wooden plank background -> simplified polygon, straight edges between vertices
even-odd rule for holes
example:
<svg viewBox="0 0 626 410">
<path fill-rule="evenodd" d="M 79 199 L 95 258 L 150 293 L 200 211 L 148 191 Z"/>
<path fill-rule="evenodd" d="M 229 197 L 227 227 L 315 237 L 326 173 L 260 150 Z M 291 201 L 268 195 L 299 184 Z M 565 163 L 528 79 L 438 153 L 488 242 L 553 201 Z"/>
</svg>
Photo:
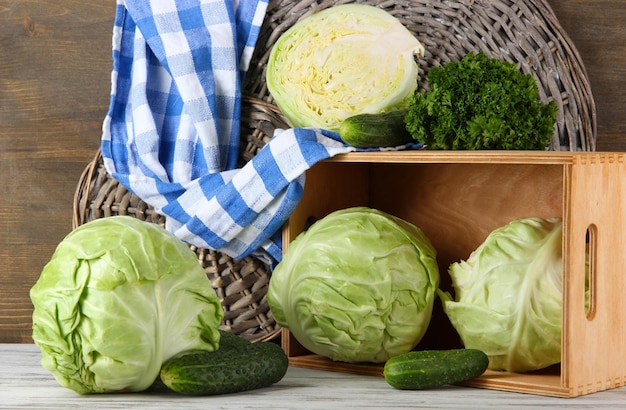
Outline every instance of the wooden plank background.
<svg viewBox="0 0 626 410">
<path fill-rule="evenodd" d="M 111 32 L 115 9 L 115 0 L 62 0 L 51 2 L 32 0 L 0 1 L 0 342 L 30 343 L 32 307 L 27 293 L 58 243 L 71 229 L 73 194 L 81 172 L 94 154 L 99 144 L 102 121 L 107 111 L 110 87 L 111 49 Z M 598 111 L 598 130 L 597 149 L 601 151 L 626 151 L 626 11 L 626 2 L 605 0 L 549 0 L 557 16 L 579 51 L 586 66 Z"/>
</svg>

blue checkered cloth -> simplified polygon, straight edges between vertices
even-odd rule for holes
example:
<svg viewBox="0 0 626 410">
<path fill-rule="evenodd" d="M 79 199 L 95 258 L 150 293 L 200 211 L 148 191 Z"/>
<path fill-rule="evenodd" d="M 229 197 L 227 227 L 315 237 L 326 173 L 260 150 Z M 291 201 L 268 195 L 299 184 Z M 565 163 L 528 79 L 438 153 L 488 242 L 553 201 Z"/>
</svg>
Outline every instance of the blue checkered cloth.
<svg viewBox="0 0 626 410">
<path fill-rule="evenodd" d="M 280 261 L 282 253 L 280 235 L 281 227 L 295 208 L 303 191 L 305 171 L 318 161 L 355 149 L 342 143 L 337 134 L 322 130 L 292 129 L 281 131 L 244 167 L 237 169 L 240 131 L 241 88 L 267 7 L 267 0 L 118 0 L 113 35 L 113 63 L 111 101 L 103 126 L 101 149 L 106 169 L 115 179 L 166 217 L 166 229 L 187 243 L 220 251 L 234 258 L 241 258 L 253 254 L 271 263 Z"/>
</svg>

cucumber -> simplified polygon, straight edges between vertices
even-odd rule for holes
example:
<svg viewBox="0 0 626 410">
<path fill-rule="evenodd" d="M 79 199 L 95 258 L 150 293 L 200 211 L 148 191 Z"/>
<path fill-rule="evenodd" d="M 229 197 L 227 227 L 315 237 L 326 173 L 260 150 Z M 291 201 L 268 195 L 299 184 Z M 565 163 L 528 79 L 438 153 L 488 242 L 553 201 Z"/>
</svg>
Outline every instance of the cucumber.
<svg viewBox="0 0 626 410">
<path fill-rule="evenodd" d="M 245 343 L 230 339 L 224 343 L 220 342 L 220 347 L 216 352 L 200 351 L 193 351 L 170 359 L 161 367 L 160 378 L 164 385 L 171 390 L 182 394 L 195 396 L 224 394 L 250 390 L 269 386 L 281 380 L 287 371 L 288 365 L 288 358 L 280 346 L 271 342 L 263 342 L 251 343 L 235 335 Z"/>
<path fill-rule="evenodd" d="M 390 358 L 385 364 L 383 374 L 388 384 L 397 389 L 409 389 L 413 390 L 426 389 L 467 380 L 477 377 L 484 373 L 488 366 L 489 362 L 487 355 L 482 351 L 475 349 L 453 349 L 451 350 L 435 350 L 413 351 Z"/>
<path fill-rule="evenodd" d="M 406 128 L 404 118 L 408 110 L 404 109 L 374 114 L 360 114 L 346 118 L 340 126 L 339 133 L 342 140 L 349 145 L 358 148 L 389 147 L 393 147 L 405 144 L 413 141 L 412 136 Z"/>
<path fill-rule="evenodd" d="M 234 334 L 230 332 L 219 329 L 220 336 L 219 345 L 219 349 L 222 349 L 226 347 L 238 346 L 251 344 L 252 342 L 240 336 Z"/>
</svg>

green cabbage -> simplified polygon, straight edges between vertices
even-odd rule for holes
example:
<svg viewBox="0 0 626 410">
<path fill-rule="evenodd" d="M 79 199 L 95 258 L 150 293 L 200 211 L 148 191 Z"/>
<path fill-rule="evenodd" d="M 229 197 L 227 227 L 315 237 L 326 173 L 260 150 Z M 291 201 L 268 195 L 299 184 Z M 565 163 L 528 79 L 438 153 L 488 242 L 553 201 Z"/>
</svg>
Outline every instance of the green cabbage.
<svg viewBox="0 0 626 410">
<path fill-rule="evenodd" d="M 365 113 L 373 114 L 394 109 L 408 107 L 409 101 L 417 87 L 418 66 L 415 60 L 425 52 L 420 42 L 392 15 L 377 7 L 359 4 L 348 4 L 331 7 L 303 19 L 281 35 L 270 52 L 266 78 L 268 88 L 277 105 L 294 127 L 312 127 L 338 131 L 341 122 L 349 116 Z"/>
<path fill-rule="evenodd" d="M 180 352 L 197 349 L 216 351 L 219 341 L 219 325 L 223 318 L 223 308 L 195 254 L 181 241 L 157 225 L 124 216 L 116 216 L 92 221 L 74 230 L 60 243 L 30 293 L 34 307 L 32 336 L 42 353 L 42 365 L 53 374 L 60 384 L 81 394 L 126 391 L 141 391 L 151 386 L 158 376 L 162 363 Z"/>
<path fill-rule="evenodd" d="M 359 207 L 335 211 L 314 224 L 290 243 L 281 262 L 276 266 L 271 278 L 267 296 L 270 308 L 278 325 L 288 329 L 303 346 L 312 352 L 338 361 L 351 362 L 383 362 L 393 356 L 412 350 L 422 338 L 429 324 L 439 278 L 435 249 L 420 229 L 403 220 L 374 209 Z"/>
<path fill-rule="evenodd" d="M 562 281 L 563 274 L 562 257 L 562 223 L 560 219 L 523 218 L 514 221 L 492 232 L 467 260 L 452 264 L 449 269 L 455 292 L 455 301 L 449 293 L 439 292 L 445 311 L 467 348 L 480 349 L 489 356 L 489 369 L 521 372 L 541 369 L 559 362 L 561 358 Z"/>
</svg>

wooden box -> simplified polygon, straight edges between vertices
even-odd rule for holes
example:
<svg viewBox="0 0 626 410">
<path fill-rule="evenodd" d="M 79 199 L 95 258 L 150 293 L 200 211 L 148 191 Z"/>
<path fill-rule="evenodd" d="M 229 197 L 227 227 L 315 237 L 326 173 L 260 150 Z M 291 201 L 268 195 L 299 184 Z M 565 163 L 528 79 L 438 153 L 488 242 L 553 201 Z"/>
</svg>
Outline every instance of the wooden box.
<svg viewBox="0 0 626 410">
<path fill-rule="evenodd" d="M 462 152 L 406 151 L 402 152 L 349 153 L 318 163 L 307 172 L 303 198 L 283 229 L 284 247 L 302 231 L 309 217 L 321 218 L 332 211 L 353 206 L 371 206 L 412 222 L 424 231 L 438 251 L 442 287 L 449 286 L 448 265 L 467 257 L 491 231 L 517 218 L 530 216 L 563 218 L 563 286 L 562 353 L 561 363 L 546 370 L 524 374 L 488 371 L 483 376 L 464 383 L 469 386 L 561 397 L 573 397 L 626 385 L 626 153 L 522 152 Z M 382 365 L 340 363 L 315 355 L 303 348 L 287 330 L 282 331 L 282 344 L 293 366 L 382 376 Z M 461 347 L 460 339 L 445 317 L 438 299 L 429 329 L 417 349 Z M 586 278 L 590 284 L 591 300 L 585 304 L 584 295 Z"/>
</svg>

